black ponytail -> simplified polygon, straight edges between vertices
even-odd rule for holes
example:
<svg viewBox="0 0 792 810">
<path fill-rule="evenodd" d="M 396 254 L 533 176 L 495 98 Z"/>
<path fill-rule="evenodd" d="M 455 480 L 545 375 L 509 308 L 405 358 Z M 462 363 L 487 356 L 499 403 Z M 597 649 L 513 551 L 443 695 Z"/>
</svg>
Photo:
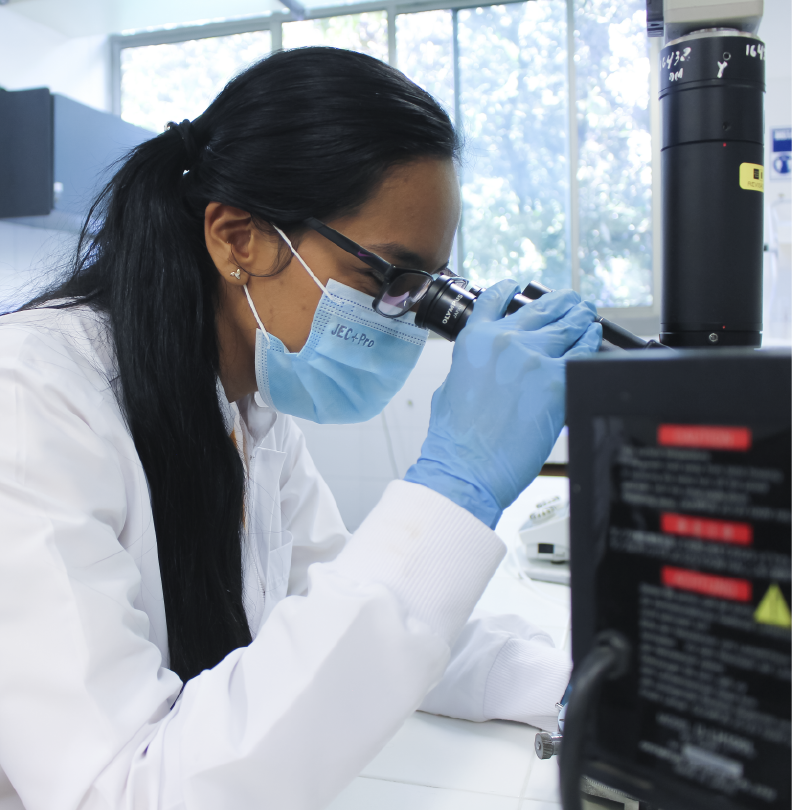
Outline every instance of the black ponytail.
<svg viewBox="0 0 792 810">
<path fill-rule="evenodd" d="M 204 240 L 204 211 L 209 202 L 221 202 L 249 212 L 258 224 L 273 223 L 295 234 L 306 217 L 330 218 L 355 211 L 373 192 L 389 168 L 419 157 L 457 158 L 458 142 L 449 118 L 436 101 L 394 69 L 362 54 L 329 48 L 310 48 L 274 53 L 233 79 L 203 114 L 190 125 L 183 122 L 133 150 L 96 201 L 83 228 L 73 264 L 66 280 L 26 306 L 50 305 L 56 299 L 69 299 L 69 306 L 87 303 L 109 316 L 120 382 L 120 403 L 149 483 L 166 611 L 171 668 L 185 680 L 216 664 L 234 649 L 252 640 L 242 601 L 242 530 L 244 471 L 235 446 L 226 433 L 216 391 L 220 359 L 215 319 L 220 281 Z"/>
</svg>

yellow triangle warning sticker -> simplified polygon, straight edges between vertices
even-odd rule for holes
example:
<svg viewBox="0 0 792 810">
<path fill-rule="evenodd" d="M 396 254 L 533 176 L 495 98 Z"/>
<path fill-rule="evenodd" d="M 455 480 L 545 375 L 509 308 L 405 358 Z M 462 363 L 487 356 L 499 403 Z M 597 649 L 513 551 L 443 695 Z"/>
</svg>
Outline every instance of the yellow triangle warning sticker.
<svg viewBox="0 0 792 810">
<path fill-rule="evenodd" d="M 777 584 L 773 584 L 768 589 L 758 606 L 754 614 L 754 618 L 757 623 L 762 623 L 787 628 L 792 627 L 792 615 L 781 591 Z"/>
</svg>

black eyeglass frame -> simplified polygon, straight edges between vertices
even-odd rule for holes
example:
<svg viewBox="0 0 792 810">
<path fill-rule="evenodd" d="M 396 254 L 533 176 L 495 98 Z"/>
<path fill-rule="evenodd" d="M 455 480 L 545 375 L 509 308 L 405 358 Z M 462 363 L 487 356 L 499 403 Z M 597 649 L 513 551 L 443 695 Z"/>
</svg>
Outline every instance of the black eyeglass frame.
<svg viewBox="0 0 792 810">
<path fill-rule="evenodd" d="M 304 220 L 304 224 L 314 230 L 334 244 L 362 261 L 375 271 L 375 274 L 382 284 L 380 291 L 374 299 L 373 306 L 374 310 L 385 317 L 392 318 L 398 318 L 405 314 L 426 295 L 430 284 L 442 271 L 433 274 L 425 271 L 399 267 L 387 261 L 376 254 L 364 248 L 352 240 L 315 218 L 311 217 Z M 396 314 L 389 314 L 379 309 L 383 297 L 387 295 L 390 285 L 406 274 L 420 276 L 426 279 L 423 283 L 424 288 L 414 297 L 409 298 L 410 306 Z"/>
</svg>

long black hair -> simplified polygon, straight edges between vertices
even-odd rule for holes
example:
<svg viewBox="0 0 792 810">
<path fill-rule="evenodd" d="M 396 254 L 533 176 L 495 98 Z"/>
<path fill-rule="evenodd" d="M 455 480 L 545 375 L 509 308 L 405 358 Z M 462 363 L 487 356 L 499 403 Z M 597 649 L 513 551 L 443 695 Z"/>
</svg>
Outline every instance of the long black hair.
<svg viewBox="0 0 792 810">
<path fill-rule="evenodd" d="M 216 391 L 220 360 L 215 318 L 221 281 L 204 242 L 204 211 L 210 201 L 228 204 L 250 213 L 257 224 L 273 223 L 298 237 L 305 217 L 329 218 L 353 212 L 370 197 L 390 167 L 421 157 L 457 158 L 459 146 L 450 118 L 434 99 L 395 69 L 359 53 L 329 48 L 308 48 L 274 53 L 235 77 L 190 127 L 172 128 L 131 151 L 95 203 L 80 234 L 77 251 L 65 281 L 29 303 L 27 307 L 54 305 L 55 298 L 92 306 L 108 315 L 120 382 L 120 405 L 149 483 L 168 628 L 170 667 L 186 681 L 252 639 L 242 602 L 242 543 L 244 470 L 236 448 L 226 432 Z"/>
</svg>

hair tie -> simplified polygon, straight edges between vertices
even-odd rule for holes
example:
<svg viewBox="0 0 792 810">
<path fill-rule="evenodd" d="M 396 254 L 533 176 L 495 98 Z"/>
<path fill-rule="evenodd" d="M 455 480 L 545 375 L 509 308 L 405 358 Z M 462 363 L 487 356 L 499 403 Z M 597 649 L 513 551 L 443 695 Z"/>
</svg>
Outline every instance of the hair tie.
<svg viewBox="0 0 792 810">
<path fill-rule="evenodd" d="M 189 119 L 185 119 L 179 123 L 171 121 L 167 125 L 167 129 L 175 129 L 181 137 L 185 146 L 187 155 L 187 163 L 184 170 L 190 170 L 197 161 L 200 155 L 200 149 L 195 140 L 192 124 Z"/>
</svg>

